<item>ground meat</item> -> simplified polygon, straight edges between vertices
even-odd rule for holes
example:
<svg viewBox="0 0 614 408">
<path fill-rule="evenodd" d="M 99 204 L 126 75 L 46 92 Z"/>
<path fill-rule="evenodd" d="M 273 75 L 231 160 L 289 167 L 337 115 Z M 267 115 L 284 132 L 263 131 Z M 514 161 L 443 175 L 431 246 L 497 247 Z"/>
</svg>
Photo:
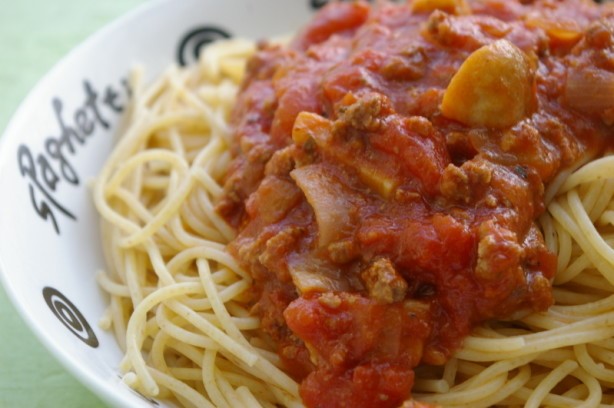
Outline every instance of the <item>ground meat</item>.
<svg viewBox="0 0 614 408">
<path fill-rule="evenodd" d="M 381 303 L 390 303 L 402 301 L 405 297 L 408 289 L 408 285 L 403 278 L 395 269 L 393 264 L 387 259 L 381 258 L 374 261 L 371 266 L 362 272 L 361 275 L 367 289 L 369 297 Z"/>
</svg>

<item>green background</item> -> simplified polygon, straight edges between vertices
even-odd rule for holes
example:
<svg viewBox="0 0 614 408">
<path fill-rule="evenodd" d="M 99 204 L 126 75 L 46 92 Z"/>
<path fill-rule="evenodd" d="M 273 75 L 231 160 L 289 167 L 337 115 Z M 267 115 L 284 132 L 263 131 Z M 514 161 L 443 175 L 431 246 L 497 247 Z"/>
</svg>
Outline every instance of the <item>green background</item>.
<svg viewBox="0 0 614 408">
<path fill-rule="evenodd" d="M 109 22 L 146 1 L 142 0 L 107 0 L 101 1 L 79 0 L 2 0 L 0 12 L 0 135 L 4 130 L 8 122 L 20 103 L 43 75 L 63 56 L 87 37 Z M 4 291 L 0 288 L 0 407 L 60 407 L 64 408 L 83 407 L 104 408 L 103 403 L 69 374 L 39 342 L 20 319 Z"/>
</svg>

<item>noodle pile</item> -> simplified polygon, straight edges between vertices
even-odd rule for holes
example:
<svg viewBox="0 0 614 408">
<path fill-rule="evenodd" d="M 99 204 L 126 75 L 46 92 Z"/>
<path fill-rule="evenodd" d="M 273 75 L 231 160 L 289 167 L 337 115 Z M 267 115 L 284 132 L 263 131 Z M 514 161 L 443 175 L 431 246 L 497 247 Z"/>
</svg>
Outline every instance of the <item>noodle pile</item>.
<svg viewBox="0 0 614 408">
<path fill-rule="evenodd" d="M 301 407 L 297 384 L 280 369 L 273 345 L 259 335 L 259 320 L 249 313 L 251 279 L 224 250 L 234 233 L 214 211 L 215 202 L 222 194 L 221 181 L 230 162 L 228 118 L 241 80 L 246 59 L 255 51 L 253 43 L 234 40 L 216 43 L 205 50 L 198 65 L 184 69 L 172 68 L 145 90 L 137 86 L 129 125 L 96 182 L 95 203 L 102 217 L 103 242 L 109 268 L 98 275 L 99 284 L 110 296 L 110 305 L 100 325 L 113 331 L 125 354 L 120 366 L 126 383 L 146 396 L 173 399 L 186 406 L 213 407 Z M 614 179 L 606 179 L 614 170 L 614 157 L 606 157 L 590 163 L 572 175 L 565 173 L 551 187 L 549 208 L 540 221 L 548 247 L 559 256 L 554 292 L 556 303 L 548 312 L 532 314 L 518 321 L 494 322 L 478 327 L 452 359 L 443 367 L 418 367 L 414 395 L 417 400 L 453 407 L 521 406 L 596 407 L 614 403 L 614 249 Z M 138 71 L 132 81 L 138 85 L 141 75 Z"/>
<path fill-rule="evenodd" d="M 172 68 L 145 91 L 139 85 L 141 74 L 136 72 L 133 79 L 136 91 L 129 126 L 100 174 L 95 187 L 95 203 L 102 217 L 102 232 L 108 270 L 98 275 L 99 284 L 110 296 L 110 305 L 100 325 L 112 329 L 126 355 L 120 366 L 125 382 L 147 396 L 162 398 L 173 397 L 186 406 L 211 407 L 272 407 L 276 404 L 300 407 L 297 384 L 276 366 L 278 358 L 266 341 L 258 337 L 259 320 L 249 314 L 248 305 L 251 279 L 223 249 L 234 233 L 215 212 L 213 202 L 223 193 L 219 182 L 230 162 L 228 119 L 243 72 L 245 61 L 254 50 L 252 42 L 230 41 L 208 47 L 198 66 L 183 70 Z"/>
</svg>

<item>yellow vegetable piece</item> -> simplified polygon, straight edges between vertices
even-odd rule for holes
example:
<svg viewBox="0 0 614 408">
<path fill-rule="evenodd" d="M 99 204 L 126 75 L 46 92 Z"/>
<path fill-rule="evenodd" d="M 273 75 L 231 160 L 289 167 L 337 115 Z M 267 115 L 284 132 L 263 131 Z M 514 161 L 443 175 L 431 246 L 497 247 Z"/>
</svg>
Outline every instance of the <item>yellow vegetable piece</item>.
<svg viewBox="0 0 614 408">
<path fill-rule="evenodd" d="M 414 0 L 411 4 L 413 13 L 429 13 L 436 10 L 440 10 L 452 14 L 459 15 L 470 14 L 471 11 L 468 4 L 465 0 Z"/>
<path fill-rule="evenodd" d="M 371 164 L 366 162 L 357 166 L 359 172 L 359 176 L 362 182 L 378 193 L 381 197 L 388 198 L 395 191 L 399 184 L 398 180 L 390 176 Z"/>
<path fill-rule="evenodd" d="M 547 31 L 547 33 L 551 39 L 551 41 L 555 43 L 559 43 L 567 45 L 574 45 L 582 38 L 583 34 L 582 32 L 562 29 L 554 28 Z"/>
<path fill-rule="evenodd" d="M 583 36 L 583 30 L 577 22 L 573 21 L 560 21 L 539 16 L 529 16 L 526 20 L 527 27 L 540 28 L 544 30 L 550 39 L 551 45 L 572 46 L 576 44 Z"/>
<path fill-rule="evenodd" d="M 512 126 L 532 113 L 536 106 L 536 92 L 534 78 L 534 69 L 529 59 L 524 52 L 506 40 L 500 40 L 482 47 L 471 54 L 463 63 L 452 79 L 444 95 L 441 106 L 441 110 L 444 116 L 470 126 L 479 127 L 504 128 Z"/>
<path fill-rule="evenodd" d="M 332 122 L 329 120 L 317 114 L 309 112 L 301 112 L 296 118 L 292 132 L 292 138 L 295 143 L 300 146 L 304 145 L 311 139 L 315 139 L 319 145 L 328 145 L 330 142 L 332 127 Z"/>
</svg>

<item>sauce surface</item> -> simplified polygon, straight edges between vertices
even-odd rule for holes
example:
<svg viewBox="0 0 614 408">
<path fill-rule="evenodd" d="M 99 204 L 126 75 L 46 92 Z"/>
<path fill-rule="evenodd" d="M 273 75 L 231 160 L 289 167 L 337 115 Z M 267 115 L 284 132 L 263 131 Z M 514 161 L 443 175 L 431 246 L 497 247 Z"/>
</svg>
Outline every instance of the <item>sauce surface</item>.
<svg viewBox="0 0 614 408">
<path fill-rule="evenodd" d="M 401 5 L 383 4 L 376 8 L 363 3 L 334 3 L 321 10 L 286 49 L 263 43 L 249 65 L 233 116 L 235 157 L 218 210 L 239 232 L 228 248 L 255 279 L 254 310 L 261 318 L 263 330 L 274 340 L 287 371 L 301 382 L 301 396 L 308 407 L 397 407 L 410 396 L 416 365 L 444 363 L 476 324 L 492 319 L 507 319 L 546 309 L 552 304 L 551 282 L 556 268 L 556 257 L 548 251 L 535 221 L 544 210 L 544 189 L 561 172 L 605 151 L 614 118 L 613 10 L 585 1 L 415 1 Z"/>
</svg>

